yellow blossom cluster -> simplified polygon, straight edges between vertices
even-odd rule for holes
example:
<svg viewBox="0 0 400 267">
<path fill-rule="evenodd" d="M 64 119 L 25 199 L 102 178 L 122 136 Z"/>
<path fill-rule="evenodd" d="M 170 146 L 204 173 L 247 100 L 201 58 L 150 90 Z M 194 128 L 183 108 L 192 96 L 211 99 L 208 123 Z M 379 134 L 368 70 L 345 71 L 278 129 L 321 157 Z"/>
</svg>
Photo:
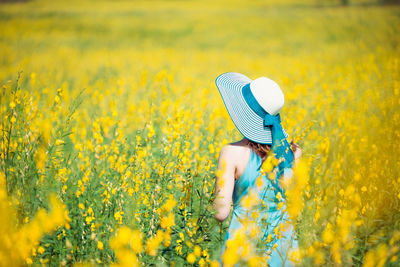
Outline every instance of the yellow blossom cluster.
<svg viewBox="0 0 400 267">
<path fill-rule="evenodd" d="M 112 265 L 115 266 L 139 266 L 139 262 L 136 255 L 141 252 L 142 252 L 143 248 L 142 243 L 142 235 L 140 231 L 136 230 L 132 230 L 125 226 L 123 226 L 117 230 L 116 234 L 110 241 L 110 246 L 114 251 L 118 261 L 119 262 Z"/>
<path fill-rule="evenodd" d="M 55 195 L 51 195 L 49 200 L 51 208 L 50 212 L 47 212 L 42 208 L 37 211 L 34 218 L 25 224 L 19 227 L 15 226 L 17 211 L 9 201 L 5 188 L 5 175 L 0 171 L 0 202 L 3 218 L 0 225 L 1 236 L 0 239 L 0 260 L 2 264 L 10 266 L 17 266 L 26 264 L 30 266 L 33 262 L 32 257 L 36 256 L 36 254 L 43 254 L 46 249 L 42 246 L 38 246 L 43 235 L 48 234 L 56 230 L 60 227 L 64 226 L 68 227 L 68 220 L 69 222 L 68 212 L 65 206 Z"/>
</svg>

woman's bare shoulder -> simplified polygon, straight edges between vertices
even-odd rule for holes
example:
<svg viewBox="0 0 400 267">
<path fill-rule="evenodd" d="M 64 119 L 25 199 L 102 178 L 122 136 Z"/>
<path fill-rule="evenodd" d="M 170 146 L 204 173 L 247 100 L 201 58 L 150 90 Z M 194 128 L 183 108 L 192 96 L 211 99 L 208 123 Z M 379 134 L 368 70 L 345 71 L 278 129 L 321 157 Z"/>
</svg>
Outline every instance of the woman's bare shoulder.
<svg viewBox="0 0 400 267">
<path fill-rule="evenodd" d="M 224 145 L 221 149 L 220 156 L 226 159 L 228 159 L 227 158 L 232 160 L 235 159 L 239 159 L 239 160 L 245 156 L 250 152 L 250 149 L 242 140 L 240 141 Z"/>
</svg>

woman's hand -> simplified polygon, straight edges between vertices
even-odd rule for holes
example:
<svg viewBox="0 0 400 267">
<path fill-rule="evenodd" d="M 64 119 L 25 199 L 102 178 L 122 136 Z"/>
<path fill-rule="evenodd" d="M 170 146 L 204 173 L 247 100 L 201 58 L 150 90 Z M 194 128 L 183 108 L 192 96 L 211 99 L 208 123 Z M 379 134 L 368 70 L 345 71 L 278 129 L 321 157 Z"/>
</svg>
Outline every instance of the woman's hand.
<svg viewBox="0 0 400 267">
<path fill-rule="evenodd" d="M 300 146 L 292 141 L 290 144 L 291 146 L 291 148 L 294 154 L 295 159 L 295 163 L 297 163 L 299 159 L 302 155 L 302 152 Z"/>
</svg>

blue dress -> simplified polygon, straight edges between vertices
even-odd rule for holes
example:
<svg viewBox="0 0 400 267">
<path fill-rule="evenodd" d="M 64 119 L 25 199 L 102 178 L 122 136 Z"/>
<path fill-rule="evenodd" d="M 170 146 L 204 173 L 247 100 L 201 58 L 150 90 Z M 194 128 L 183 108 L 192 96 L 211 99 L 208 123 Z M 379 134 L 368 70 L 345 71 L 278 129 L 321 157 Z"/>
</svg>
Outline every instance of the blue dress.
<svg viewBox="0 0 400 267">
<path fill-rule="evenodd" d="M 292 224 L 276 236 L 275 227 L 288 221 L 290 222 L 287 212 L 285 212 L 286 206 L 284 198 L 278 200 L 276 196 L 279 191 L 283 197 L 284 193 L 281 187 L 274 181 L 265 176 L 261 176 L 260 170 L 262 163 L 262 159 L 251 149 L 250 157 L 246 167 L 240 178 L 236 180 L 233 193 L 233 213 L 229 227 L 226 233 L 220 257 L 221 259 L 226 247 L 226 241 L 233 236 L 234 231 L 245 226 L 241 223 L 246 218 L 250 211 L 241 202 L 242 198 L 248 194 L 252 188 L 254 189 L 263 203 L 263 208 L 259 209 L 260 215 L 258 218 L 267 217 L 267 224 L 265 221 L 261 224 L 258 219 L 257 223 L 261 228 L 261 234 L 260 239 L 265 240 L 270 240 L 266 246 L 262 247 L 262 253 L 267 253 L 269 256 L 268 264 L 272 267 L 291 266 L 295 266 L 295 262 L 289 259 L 290 249 L 298 249 L 298 242 L 295 238 Z M 288 177 L 292 177 L 292 171 L 289 167 L 284 170 L 284 175 Z M 283 206 L 279 209 L 278 202 L 283 202 Z M 277 244 L 277 248 L 273 249 L 274 244 Z"/>
</svg>

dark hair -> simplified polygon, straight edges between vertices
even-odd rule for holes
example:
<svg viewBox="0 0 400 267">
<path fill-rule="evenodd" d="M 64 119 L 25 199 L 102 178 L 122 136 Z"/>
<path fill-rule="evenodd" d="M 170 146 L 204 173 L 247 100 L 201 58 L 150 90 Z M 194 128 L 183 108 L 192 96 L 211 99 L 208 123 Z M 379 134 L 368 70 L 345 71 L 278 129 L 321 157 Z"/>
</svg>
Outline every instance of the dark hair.
<svg viewBox="0 0 400 267">
<path fill-rule="evenodd" d="M 263 162 L 267 159 L 268 155 L 271 150 L 271 145 L 258 143 L 252 141 L 246 138 L 247 144 L 254 152 L 260 156 Z"/>
</svg>

